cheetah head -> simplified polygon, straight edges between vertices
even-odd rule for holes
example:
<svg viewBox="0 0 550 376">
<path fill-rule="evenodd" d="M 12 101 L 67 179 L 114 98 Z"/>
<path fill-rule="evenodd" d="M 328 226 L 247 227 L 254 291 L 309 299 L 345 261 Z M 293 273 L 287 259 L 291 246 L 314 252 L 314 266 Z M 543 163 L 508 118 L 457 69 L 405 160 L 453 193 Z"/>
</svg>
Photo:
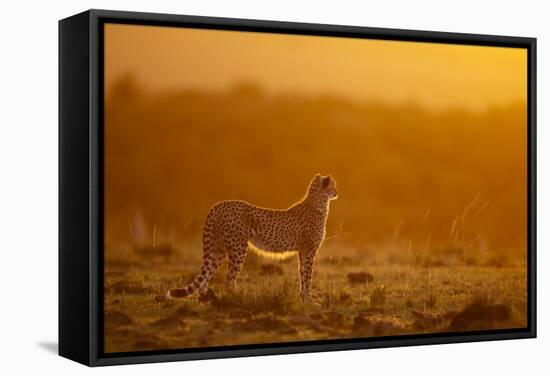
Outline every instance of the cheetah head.
<svg viewBox="0 0 550 376">
<path fill-rule="evenodd" d="M 310 185 L 310 194 L 317 194 L 325 197 L 329 200 L 333 200 L 338 197 L 338 193 L 335 180 L 332 176 L 328 175 L 329 176 L 324 176 L 317 174 L 314 178 Z"/>
</svg>

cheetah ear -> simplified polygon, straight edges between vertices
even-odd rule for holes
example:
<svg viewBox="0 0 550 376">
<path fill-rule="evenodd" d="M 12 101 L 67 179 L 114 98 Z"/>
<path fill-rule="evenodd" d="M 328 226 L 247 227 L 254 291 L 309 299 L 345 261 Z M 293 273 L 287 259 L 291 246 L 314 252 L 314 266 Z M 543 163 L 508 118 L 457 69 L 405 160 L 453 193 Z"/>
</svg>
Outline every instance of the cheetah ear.
<svg viewBox="0 0 550 376">
<path fill-rule="evenodd" d="M 327 188 L 330 182 L 331 178 L 330 176 L 327 176 L 323 178 L 322 183 L 322 187 L 323 189 Z"/>
</svg>

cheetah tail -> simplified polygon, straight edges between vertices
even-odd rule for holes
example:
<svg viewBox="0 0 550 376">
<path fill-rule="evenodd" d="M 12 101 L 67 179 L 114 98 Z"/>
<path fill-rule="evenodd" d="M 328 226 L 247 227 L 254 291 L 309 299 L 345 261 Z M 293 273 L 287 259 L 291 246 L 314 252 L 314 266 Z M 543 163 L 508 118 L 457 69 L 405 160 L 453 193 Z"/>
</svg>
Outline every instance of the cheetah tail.
<svg viewBox="0 0 550 376">
<path fill-rule="evenodd" d="M 171 299 L 178 298 L 182 298 L 186 297 L 190 295 L 194 292 L 200 287 L 199 283 L 195 277 L 195 280 L 184 288 L 177 288 L 169 290 L 167 294 L 167 297 Z"/>
<path fill-rule="evenodd" d="M 183 288 L 177 288 L 169 290 L 166 296 L 171 299 L 176 298 L 183 298 L 188 296 L 192 294 L 203 285 L 206 281 L 203 270 L 201 268 L 201 273 L 198 274 L 192 282 Z"/>
<path fill-rule="evenodd" d="M 184 288 L 176 288 L 168 291 L 167 296 L 170 299 L 182 298 L 186 297 L 194 292 L 194 290 L 191 285 Z"/>
</svg>

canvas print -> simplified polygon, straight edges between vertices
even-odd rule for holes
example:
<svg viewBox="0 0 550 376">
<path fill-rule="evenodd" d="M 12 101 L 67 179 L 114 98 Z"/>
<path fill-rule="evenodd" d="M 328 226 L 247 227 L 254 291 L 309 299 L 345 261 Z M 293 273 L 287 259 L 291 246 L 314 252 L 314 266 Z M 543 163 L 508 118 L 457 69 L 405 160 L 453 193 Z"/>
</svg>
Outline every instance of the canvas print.
<svg viewBox="0 0 550 376">
<path fill-rule="evenodd" d="M 106 354 L 228 346 L 486 331 L 527 327 L 527 50 L 518 48 L 335 37 L 108 23 L 104 24 L 103 213 L 103 349 Z"/>
</svg>

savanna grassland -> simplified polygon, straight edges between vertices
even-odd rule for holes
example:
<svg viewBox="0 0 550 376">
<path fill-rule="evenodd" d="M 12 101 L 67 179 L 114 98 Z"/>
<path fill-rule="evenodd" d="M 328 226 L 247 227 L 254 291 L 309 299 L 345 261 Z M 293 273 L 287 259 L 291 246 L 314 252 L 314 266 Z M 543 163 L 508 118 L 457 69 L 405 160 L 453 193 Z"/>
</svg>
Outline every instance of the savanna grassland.
<svg viewBox="0 0 550 376">
<path fill-rule="evenodd" d="M 317 256 L 314 278 L 313 302 L 305 303 L 300 300 L 296 257 L 281 261 L 263 259 L 251 251 L 248 255 L 235 292 L 224 292 L 225 267 L 221 268 L 211 284 L 213 293 L 207 301 L 199 301 L 198 295 L 179 300 L 167 300 L 164 295 L 168 289 L 190 283 L 200 266 L 199 247 L 190 245 L 185 255 L 142 257 L 131 253 L 107 260 L 105 271 L 105 348 L 107 352 L 130 351 L 311 340 L 421 333 L 462 331 L 526 327 L 526 269 L 524 264 L 483 257 L 469 258 L 464 265 L 462 255 L 452 250 L 440 255 L 424 255 L 416 260 L 385 261 L 368 258 L 330 244 L 330 239 Z"/>
<path fill-rule="evenodd" d="M 224 91 L 206 91 L 187 89 L 150 92 L 131 73 L 110 84 L 105 106 L 105 329 L 105 351 L 116 352 L 407 334 L 526 327 L 527 290 L 526 104 L 521 102 L 474 111 L 459 107 L 433 112 L 412 103 L 398 105 L 356 101 L 323 95 L 277 94 L 264 91 L 260 84 L 244 81 Z M 331 174 L 337 181 L 339 196 L 331 205 L 327 225 L 327 239 L 317 255 L 313 281 L 313 303 L 300 301 L 296 257 L 281 261 L 267 260 L 249 252 L 234 294 L 224 292 L 225 264 L 212 281 L 210 298 L 201 302 L 196 295 L 180 300 L 166 300 L 166 291 L 190 283 L 200 268 L 202 227 L 209 208 L 219 200 L 241 199 L 263 207 L 284 209 L 300 199 L 314 174 Z"/>
</svg>

